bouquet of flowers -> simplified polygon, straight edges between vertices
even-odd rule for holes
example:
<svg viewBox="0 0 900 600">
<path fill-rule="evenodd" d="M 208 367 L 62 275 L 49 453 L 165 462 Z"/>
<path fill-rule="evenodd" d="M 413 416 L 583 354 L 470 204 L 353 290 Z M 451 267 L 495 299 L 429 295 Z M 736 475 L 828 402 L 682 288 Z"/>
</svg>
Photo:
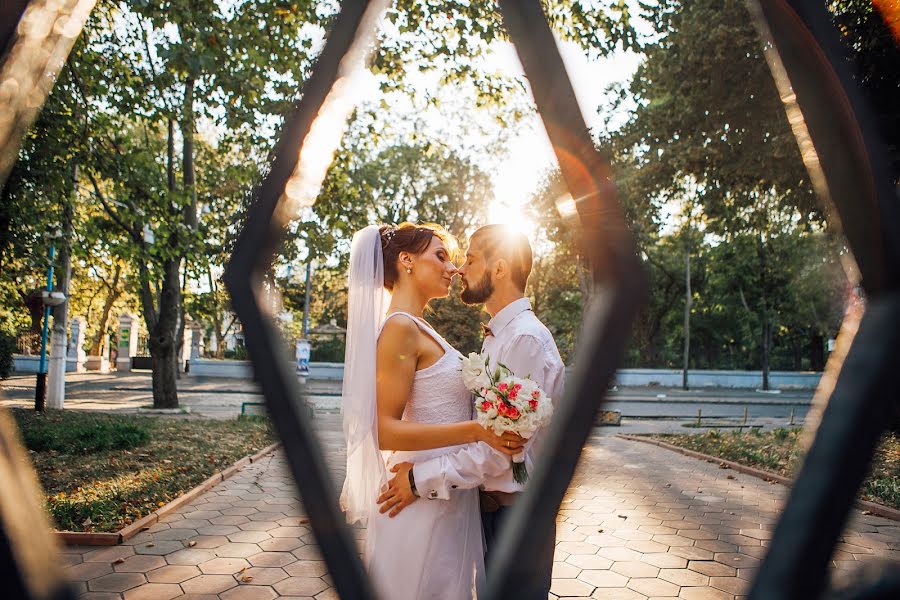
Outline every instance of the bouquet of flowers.
<svg viewBox="0 0 900 600">
<path fill-rule="evenodd" d="M 537 429 L 549 423 L 553 410 L 551 400 L 530 377 L 523 378 L 515 376 L 508 367 L 500 363 L 492 372 L 489 366 L 489 358 L 473 352 L 462 359 L 462 373 L 465 386 L 475 394 L 474 405 L 478 422 L 486 429 L 492 430 L 497 436 L 507 431 L 513 432 L 528 440 Z M 512 459 L 512 468 L 514 479 L 517 483 L 524 484 L 529 477 L 524 460 L 524 454 L 520 454 Z"/>
</svg>

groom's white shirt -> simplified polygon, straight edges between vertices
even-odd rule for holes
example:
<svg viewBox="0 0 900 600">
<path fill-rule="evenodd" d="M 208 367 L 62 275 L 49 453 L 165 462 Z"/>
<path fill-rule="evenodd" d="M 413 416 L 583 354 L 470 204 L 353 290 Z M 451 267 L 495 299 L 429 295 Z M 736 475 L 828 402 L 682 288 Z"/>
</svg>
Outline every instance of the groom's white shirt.
<svg viewBox="0 0 900 600">
<path fill-rule="evenodd" d="M 562 396 L 565 376 L 564 366 L 552 335 L 533 313 L 529 299 L 525 298 L 512 302 L 497 313 L 488 324 L 492 334 L 484 339 L 482 353 L 489 355 L 492 369 L 498 361 L 508 366 L 516 376 L 529 377 L 537 383 L 556 405 Z M 508 457 L 480 442 L 470 444 L 459 450 L 415 464 L 413 470 L 416 486 L 422 498 L 447 499 L 451 490 L 456 488 L 465 489 L 481 486 L 488 491 L 519 492 L 524 487 L 514 481 Z M 527 442 L 525 448 L 525 461 L 529 472 L 533 472 L 534 464 L 542 443 L 543 432 L 539 429 Z"/>
</svg>

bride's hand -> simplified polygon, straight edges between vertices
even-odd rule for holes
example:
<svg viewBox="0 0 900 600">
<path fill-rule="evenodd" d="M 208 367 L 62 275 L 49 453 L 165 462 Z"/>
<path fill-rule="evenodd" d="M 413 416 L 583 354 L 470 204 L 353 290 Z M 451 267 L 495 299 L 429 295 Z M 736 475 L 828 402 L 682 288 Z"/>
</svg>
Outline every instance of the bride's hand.
<svg viewBox="0 0 900 600">
<path fill-rule="evenodd" d="M 481 437 L 478 439 L 486 443 L 496 450 L 511 457 L 519 454 L 524 446 L 526 440 L 517 434 L 508 431 L 498 436 L 493 431 L 485 429 L 479 425 L 481 432 Z"/>
</svg>

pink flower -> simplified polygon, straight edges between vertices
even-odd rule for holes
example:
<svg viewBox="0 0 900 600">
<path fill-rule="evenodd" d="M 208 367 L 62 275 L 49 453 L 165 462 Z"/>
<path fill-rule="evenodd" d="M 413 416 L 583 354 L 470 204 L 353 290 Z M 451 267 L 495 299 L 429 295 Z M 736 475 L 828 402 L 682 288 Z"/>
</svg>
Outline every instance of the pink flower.
<svg viewBox="0 0 900 600">
<path fill-rule="evenodd" d="M 541 395 L 541 394 L 539 390 L 534 390 L 531 395 L 534 400 L 539 400 Z"/>
<path fill-rule="evenodd" d="M 538 405 L 538 401 L 534 399 L 528 401 L 531 408 L 532 411 L 536 410 Z"/>
<path fill-rule="evenodd" d="M 517 392 L 522 388 L 522 385 L 518 383 L 517 383 L 513 385 L 513 390 Z"/>
<path fill-rule="evenodd" d="M 516 399 L 518 394 L 518 390 L 514 387 L 509 391 L 508 396 L 510 400 L 514 400 Z"/>
<path fill-rule="evenodd" d="M 507 383 L 500 383 L 497 387 L 498 391 L 502 392 L 506 392 L 507 391 L 509 387 Z"/>
<path fill-rule="evenodd" d="M 507 406 L 504 402 L 498 402 L 497 409 L 499 415 L 505 416 L 508 414 L 508 410 L 509 410 Z"/>
<path fill-rule="evenodd" d="M 481 410 L 484 412 L 488 412 L 494 406 L 492 402 L 488 400 L 484 400 L 481 404 Z"/>
<path fill-rule="evenodd" d="M 520 411 L 515 407 L 511 407 L 507 409 L 507 413 L 506 416 L 511 419 L 513 420 L 517 420 L 521 415 Z"/>
</svg>

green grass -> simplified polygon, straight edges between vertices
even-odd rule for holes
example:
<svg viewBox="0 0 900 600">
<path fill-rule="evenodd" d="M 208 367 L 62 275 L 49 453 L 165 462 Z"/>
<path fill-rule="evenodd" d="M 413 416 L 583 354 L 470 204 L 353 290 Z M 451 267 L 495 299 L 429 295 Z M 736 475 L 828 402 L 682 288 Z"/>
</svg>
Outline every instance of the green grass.
<svg viewBox="0 0 900 600">
<path fill-rule="evenodd" d="M 726 433 L 714 429 L 702 434 L 659 434 L 652 437 L 668 443 L 781 475 L 791 477 L 799 464 L 803 450 L 800 444 L 800 428 L 780 428 L 770 431 L 753 430 L 744 432 L 736 429 Z M 884 436 L 875 454 L 870 471 L 859 492 L 859 498 L 900 509 L 900 437 L 890 433 Z"/>
<path fill-rule="evenodd" d="M 28 410 L 12 410 L 45 493 L 48 509 L 59 530 L 104 532 L 115 531 L 148 514 L 245 456 L 261 449 L 274 441 L 266 418 L 245 418 L 227 421 L 118 415 L 91 414 L 79 411 L 49 411 L 43 416 Z"/>
</svg>

